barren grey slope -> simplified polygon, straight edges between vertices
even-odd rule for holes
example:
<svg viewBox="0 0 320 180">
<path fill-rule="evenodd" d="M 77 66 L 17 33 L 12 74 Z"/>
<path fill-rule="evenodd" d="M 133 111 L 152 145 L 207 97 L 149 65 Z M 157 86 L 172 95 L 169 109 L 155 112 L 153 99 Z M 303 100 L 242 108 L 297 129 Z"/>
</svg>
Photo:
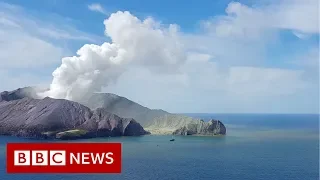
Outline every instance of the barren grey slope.
<svg viewBox="0 0 320 180">
<path fill-rule="evenodd" d="M 119 96 L 111 93 L 95 93 L 89 97 L 84 97 L 79 103 L 83 104 L 93 110 L 99 108 L 105 108 L 109 112 L 117 115 L 124 118 L 132 118 L 138 121 L 143 126 L 149 122 L 152 122 L 154 118 L 160 117 L 170 113 L 165 111 L 156 109 L 150 109 L 132 101 L 124 97 Z M 0 94 L 0 101 L 5 100 L 7 101 L 21 99 L 25 97 L 38 98 L 36 93 L 38 90 L 33 87 L 26 87 L 24 88 L 20 88 L 16 90 L 10 91 L 5 91 Z"/>
<path fill-rule="evenodd" d="M 165 111 L 156 109 L 150 109 L 132 101 L 124 97 L 119 96 L 111 93 L 96 93 L 87 99 L 87 100 L 79 102 L 81 103 L 92 109 L 100 108 L 104 108 L 108 110 L 108 111 L 121 117 L 128 118 L 132 118 L 136 120 L 143 126 L 152 121 L 154 118 L 163 116 L 170 113 Z"/>
<path fill-rule="evenodd" d="M 43 99 L 38 99 L 26 98 L 9 101 L 0 101 L 0 132 L 1 134 L 31 137 L 39 137 L 46 136 L 45 132 L 55 132 L 54 134 L 65 131 L 79 129 L 83 130 L 82 136 L 77 138 L 88 137 L 103 136 L 140 135 L 146 134 L 141 125 L 132 119 L 124 119 L 114 115 L 102 109 L 94 111 L 92 111 L 87 107 L 75 102 L 61 99 L 53 99 L 48 97 Z M 87 126 L 87 124 L 95 125 L 94 128 Z"/>
</svg>

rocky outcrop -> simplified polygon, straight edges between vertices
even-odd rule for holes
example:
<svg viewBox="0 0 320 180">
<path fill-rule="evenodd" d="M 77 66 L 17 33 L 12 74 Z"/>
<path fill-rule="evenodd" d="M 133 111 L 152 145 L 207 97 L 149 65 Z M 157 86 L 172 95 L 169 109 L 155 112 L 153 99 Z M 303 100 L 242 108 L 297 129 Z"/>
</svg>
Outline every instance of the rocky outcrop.
<svg viewBox="0 0 320 180">
<path fill-rule="evenodd" d="M 144 128 L 148 131 L 152 133 L 150 134 L 162 134 L 185 135 L 205 135 L 209 136 L 216 135 L 225 135 L 226 133 L 226 129 L 224 125 L 221 121 L 215 120 L 211 120 L 208 122 L 206 122 L 202 120 L 194 119 L 190 117 L 186 117 L 181 115 L 167 115 L 160 117 L 156 118 L 153 122 L 150 123 Z"/>
<path fill-rule="evenodd" d="M 193 118 L 184 116 L 182 115 L 171 114 L 167 114 L 159 117 L 157 117 L 153 120 L 149 122 L 145 125 L 145 129 L 151 133 L 152 134 L 169 135 L 173 133 L 176 130 L 180 128 L 185 126 L 190 123 L 194 120 Z"/>
<path fill-rule="evenodd" d="M 144 130 L 140 124 L 133 119 L 121 118 L 111 113 L 102 108 L 92 111 L 87 107 L 78 103 L 61 99 L 43 98 L 45 99 L 34 99 L 26 97 L 28 98 L 13 100 L 8 99 L 0 101 L 0 134 L 17 136 L 41 138 L 58 138 L 65 139 L 86 138 L 106 136 L 130 136 L 143 135 L 149 133 Z"/>
<path fill-rule="evenodd" d="M 15 100 L 22 99 L 26 97 L 34 98 L 37 97 L 37 89 L 34 87 L 25 87 L 23 88 L 19 88 L 15 90 L 11 91 L 5 91 L 0 93 L 0 101 L 10 101 Z"/>
<path fill-rule="evenodd" d="M 173 132 L 174 135 L 204 135 L 208 136 L 217 135 L 225 135 L 226 133 L 226 129 L 222 122 L 218 120 L 210 120 L 209 122 L 205 122 L 202 120 L 195 120 L 188 124 L 182 127 L 181 127 Z"/>
</svg>

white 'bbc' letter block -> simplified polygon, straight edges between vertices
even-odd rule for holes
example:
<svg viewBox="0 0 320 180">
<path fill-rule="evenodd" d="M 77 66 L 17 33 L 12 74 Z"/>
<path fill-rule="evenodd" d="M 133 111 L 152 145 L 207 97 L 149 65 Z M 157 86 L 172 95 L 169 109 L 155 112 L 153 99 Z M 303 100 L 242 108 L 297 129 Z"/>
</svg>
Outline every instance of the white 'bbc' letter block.
<svg viewBox="0 0 320 180">
<path fill-rule="evenodd" d="M 55 151 L 51 150 L 50 153 L 50 165 L 53 166 L 65 166 L 66 164 L 66 151 L 57 151 L 59 150 Z"/>
<path fill-rule="evenodd" d="M 32 151 L 32 165 L 35 166 L 47 166 L 48 164 L 48 151 Z"/>
<path fill-rule="evenodd" d="M 30 164 L 30 151 L 14 151 L 14 165 L 17 166 L 29 166 Z"/>
</svg>

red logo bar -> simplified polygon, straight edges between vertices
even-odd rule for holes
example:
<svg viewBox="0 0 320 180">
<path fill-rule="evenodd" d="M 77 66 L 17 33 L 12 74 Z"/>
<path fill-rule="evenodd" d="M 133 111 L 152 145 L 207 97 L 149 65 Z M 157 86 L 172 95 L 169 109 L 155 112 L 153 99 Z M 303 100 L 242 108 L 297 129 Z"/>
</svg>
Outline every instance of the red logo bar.
<svg viewBox="0 0 320 180">
<path fill-rule="evenodd" d="M 121 143 L 7 143 L 7 173 L 121 173 Z"/>
</svg>

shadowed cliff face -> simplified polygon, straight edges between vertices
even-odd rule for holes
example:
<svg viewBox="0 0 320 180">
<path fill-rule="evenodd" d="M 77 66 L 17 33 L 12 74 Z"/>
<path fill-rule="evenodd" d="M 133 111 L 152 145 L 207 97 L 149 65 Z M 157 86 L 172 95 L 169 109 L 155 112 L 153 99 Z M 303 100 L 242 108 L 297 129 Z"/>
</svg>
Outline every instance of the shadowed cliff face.
<svg viewBox="0 0 320 180">
<path fill-rule="evenodd" d="M 48 97 L 43 99 L 38 99 L 26 98 L 8 101 L 4 100 L 0 102 L 0 134 L 28 137 L 51 137 L 65 139 L 82 138 L 86 138 L 104 136 L 144 135 L 148 133 L 143 129 L 139 123 L 132 119 L 121 118 L 101 108 L 94 111 L 92 111 L 87 107 L 75 102 L 61 99 L 53 99 Z M 70 130 L 78 130 L 76 131 L 68 131 Z"/>
<path fill-rule="evenodd" d="M 99 136 L 137 136 L 141 135 L 148 134 L 138 122 L 131 118 L 121 118 L 115 114 L 109 113 L 106 109 L 102 108 L 99 108 L 95 110 L 94 109 L 92 117 L 84 122 L 83 124 L 79 126 L 79 129 L 96 132 L 98 137 Z"/>
<path fill-rule="evenodd" d="M 145 131 L 141 125 L 134 120 L 131 120 L 127 126 L 124 131 L 124 136 L 136 136 L 142 133 L 145 133 Z M 147 132 L 148 134 L 150 133 L 148 132 Z"/>
</svg>

